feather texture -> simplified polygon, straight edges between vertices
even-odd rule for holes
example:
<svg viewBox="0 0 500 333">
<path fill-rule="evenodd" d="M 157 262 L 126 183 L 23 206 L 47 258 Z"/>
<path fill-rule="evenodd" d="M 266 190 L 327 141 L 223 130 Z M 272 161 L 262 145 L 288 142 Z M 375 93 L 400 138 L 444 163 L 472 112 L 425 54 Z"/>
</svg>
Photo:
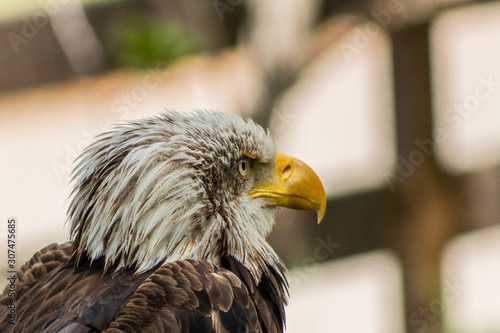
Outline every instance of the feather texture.
<svg viewBox="0 0 500 333">
<path fill-rule="evenodd" d="M 151 268 L 163 260 L 170 261 L 188 258 L 204 259 L 217 264 L 221 245 L 228 247 L 227 251 L 240 259 L 252 272 L 257 281 L 266 262 L 282 263 L 264 239 L 274 226 L 274 208 L 266 207 L 266 200 L 261 198 L 251 199 L 247 194 L 250 183 L 244 186 L 231 176 L 239 159 L 245 154 L 257 156 L 260 164 L 272 166 L 276 161 L 277 147 L 270 135 L 252 121 L 233 115 L 211 112 L 199 111 L 189 115 L 176 112 L 169 112 L 157 117 L 121 125 L 113 131 L 101 135 L 98 140 L 84 151 L 74 174 L 75 188 L 68 213 L 72 233 L 75 239 L 74 248 L 80 255 L 84 250 L 92 261 L 104 256 L 105 270 L 114 265 L 115 269 L 134 267 L 140 272 Z M 246 260 L 250 251 L 254 253 L 255 260 Z M 220 245 L 224 237 L 226 244 Z"/>
<path fill-rule="evenodd" d="M 84 151 L 74 172 L 74 188 L 68 214 L 73 241 L 61 245 L 53 244 L 39 251 L 17 272 L 16 325 L 9 323 L 11 298 L 6 287 L 0 301 L 0 332 L 228 332 L 282 332 L 285 319 L 284 311 L 287 289 L 284 265 L 265 239 L 274 225 L 275 209 L 269 206 L 266 198 L 248 196 L 249 190 L 265 181 L 276 181 L 276 145 L 268 133 L 251 121 L 232 115 L 201 111 L 188 115 L 171 111 L 153 118 L 125 123 L 100 137 Z M 252 174 L 246 178 L 237 174 L 238 161 L 252 155 Z"/>
<path fill-rule="evenodd" d="M 123 270 L 114 274 L 102 274 L 102 263 L 96 262 L 91 266 L 74 267 L 74 257 L 65 263 L 70 254 L 71 244 L 67 243 L 60 246 L 53 244 L 39 251 L 18 273 L 17 323 L 15 327 L 8 322 L 8 305 L 11 299 L 5 295 L 0 299 L 0 332 L 114 332 L 283 332 L 284 295 L 279 287 L 269 299 L 269 290 L 274 290 L 280 274 L 265 276 L 257 286 L 247 269 L 232 257 L 224 259 L 230 269 L 215 266 L 205 261 L 190 259 L 167 263 L 137 275 L 131 270 Z"/>
</svg>

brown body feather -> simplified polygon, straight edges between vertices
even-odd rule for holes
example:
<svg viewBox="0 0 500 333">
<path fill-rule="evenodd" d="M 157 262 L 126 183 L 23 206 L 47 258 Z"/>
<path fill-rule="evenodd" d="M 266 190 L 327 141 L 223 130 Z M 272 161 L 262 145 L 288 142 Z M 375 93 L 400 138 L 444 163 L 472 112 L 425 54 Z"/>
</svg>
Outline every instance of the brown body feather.
<svg viewBox="0 0 500 333">
<path fill-rule="evenodd" d="M 0 332 L 201 332 L 283 332 L 285 294 L 278 276 L 271 269 L 257 286 L 246 268 L 231 257 L 223 259 L 223 269 L 201 260 L 183 260 L 162 264 L 141 274 L 135 274 L 132 269 L 103 274 L 103 264 L 98 261 L 89 266 L 87 262 L 76 266 L 71 254 L 71 242 L 60 245 L 52 244 L 38 252 L 17 273 L 15 326 L 9 323 L 9 304 L 11 299 L 5 290 L 0 300 Z"/>
</svg>

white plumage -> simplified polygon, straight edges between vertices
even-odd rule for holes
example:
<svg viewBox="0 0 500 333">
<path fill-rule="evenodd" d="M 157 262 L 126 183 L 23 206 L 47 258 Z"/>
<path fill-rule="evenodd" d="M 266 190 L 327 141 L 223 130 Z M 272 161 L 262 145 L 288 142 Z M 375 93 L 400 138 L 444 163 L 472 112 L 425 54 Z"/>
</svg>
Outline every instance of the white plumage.
<svg viewBox="0 0 500 333">
<path fill-rule="evenodd" d="M 69 211 L 69 219 L 73 236 L 81 229 L 78 246 L 92 261 L 104 255 L 107 268 L 113 266 L 115 270 L 136 265 L 138 274 L 162 262 L 193 258 L 206 260 L 218 265 L 220 245 L 216 236 L 228 239 L 226 251 L 242 262 L 252 273 L 257 282 L 261 274 L 261 265 L 272 263 L 282 268 L 281 261 L 265 240 L 274 223 L 274 207 L 266 207 L 266 198 L 251 198 L 247 194 L 253 182 L 247 182 L 236 195 L 232 193 L 234 180 L 227 174 L 245 154 L 258 157 L 258 162 L 263 165 L 276 163 L 277 146 L 268 133 L 251 121 L 237 116 L 205 111 L 198 111 L 191 114 L 171 112 L 143 121 L 121 125 L 114 131 L 102 134 L 98 140 L 84 151 L 74 176 L 76 185 Z M 219 182 L 207 184 L 207 174 L 216 175 L 220 171 Z"/>
</svg>

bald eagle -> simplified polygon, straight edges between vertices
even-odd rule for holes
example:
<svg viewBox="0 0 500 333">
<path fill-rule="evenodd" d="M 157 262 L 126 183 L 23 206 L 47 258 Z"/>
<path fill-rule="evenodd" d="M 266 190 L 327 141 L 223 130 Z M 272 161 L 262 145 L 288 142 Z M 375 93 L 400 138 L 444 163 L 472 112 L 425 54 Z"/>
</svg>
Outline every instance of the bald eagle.
<svg viewBox="0 0 500 333">
<path fill-rule="evenodd" d="M 325 191 L 317 175 L 303 162 L 277 152 L 277 146 L 268 132 L 250 120 L 234 115 L 204 111 L 185 114 L 171 111 L 148 119 L 127 122 L 100 136 L 82 153 L 74 173 L 74 189 L 68 213 L 72 241 L 60 245 L 52 244 L 39 251 L 16 273 L 16 295 L 11 295 L 6 288 L 0 301 L 0 332 L 283 332 L 285 319 L 284 308 L 288 292 L 284 264 L 266 241 L 275 221 L 275 206 L 318 211 L 318 224 L 324 215 L 326 204 Z"/>
</svg>

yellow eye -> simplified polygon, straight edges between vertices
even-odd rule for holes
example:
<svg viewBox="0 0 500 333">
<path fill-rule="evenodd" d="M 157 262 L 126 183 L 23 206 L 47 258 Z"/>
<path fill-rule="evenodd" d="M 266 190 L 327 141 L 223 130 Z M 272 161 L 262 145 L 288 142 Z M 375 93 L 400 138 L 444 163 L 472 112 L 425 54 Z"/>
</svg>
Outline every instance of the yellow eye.
<svg viewBox="0 0 500 333">
<path fill-rule="evenodd" d="M 238 163 L 237 167 L 237 171 L 240 176 L 244 178 L 248 177 L 248 176 L 250 172 L 250 161 L 246 158 L 242 158 Z"/>
</svg>

